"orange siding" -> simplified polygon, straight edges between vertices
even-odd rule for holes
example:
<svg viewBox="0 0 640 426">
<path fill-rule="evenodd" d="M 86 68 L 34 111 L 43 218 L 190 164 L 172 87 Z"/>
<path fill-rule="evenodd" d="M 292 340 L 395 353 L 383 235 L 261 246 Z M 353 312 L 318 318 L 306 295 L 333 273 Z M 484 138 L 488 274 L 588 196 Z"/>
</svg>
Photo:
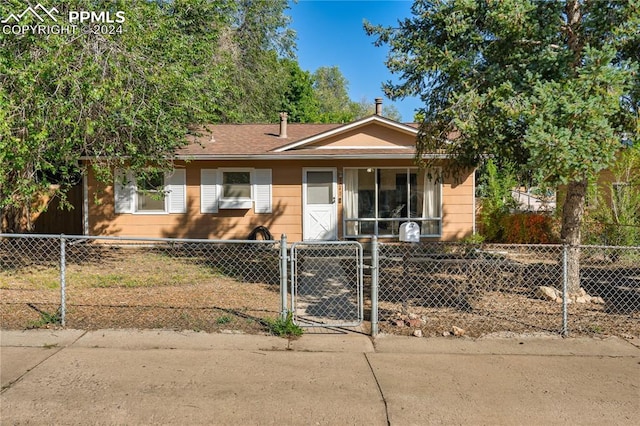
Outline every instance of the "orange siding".
<svg viewBox="0 0 640 426">
<path fill-rule="evenodd" d="M 414 134 L 400 133 L 397 129 L 393 129 L 380 125 L 354 129 L 350 131 L 338 134 L 309 145 L 304 148 L 321 147 L 345 147 L 352 146 L 356 147 L 381 148 L 402 146 L 408 148 L 414 148 L 416 136 Z"/>
<path fill-rule="evenodd" d="M 475 207 L 474 204 L 474 173 L 471 169 L 465 176 L 460 176 L 456 179 L 450 177 L 444 180 L 442 195 L 443 215 L 442 233 L 441 240 L 446 241 L 455 241 L 472 235 L 474 228 Z"/>
<path fill-rule="evenodd" d="M 340 202 L 343 167 L 413 167 L 412 160 L 307 160 L 303 161 L 283 160 L 279 161 L 194 161 L 185 164 L 178 163 L 177 167 L 186 167 L 187 214 L 115 214 L 113 189 L 111 185 L 104 186 L 97 182 L 91 172 L 88 178 L 89 210 L 89 231 L 91 235 L 110 235 L 223 239 L 245 239 L 254 228 L 261 225 L 266 226 L 276 239 L 285 232 L 290 242 L 300 241 L 302 237 L 302 170 L 306 167 L 337 167 Z M 272 168 L 272 214 L 255 214 L 253 210 L 221 210 L 215 214 L 200 214 L 200 170 L 204 168 L 221 168 L 226 167 Z M 474 213 L 473 202 L 473 172 L 469 171 L 462 180 L 455 182 L 449 178 L 444 181 L 442 194 L 443 204 L 443 231 L 442 240 L 455 240 L 470 235 L 473 230 Z M 338 236 L 342 238 L 342 205 L 338 204 Z"/>
</svg>

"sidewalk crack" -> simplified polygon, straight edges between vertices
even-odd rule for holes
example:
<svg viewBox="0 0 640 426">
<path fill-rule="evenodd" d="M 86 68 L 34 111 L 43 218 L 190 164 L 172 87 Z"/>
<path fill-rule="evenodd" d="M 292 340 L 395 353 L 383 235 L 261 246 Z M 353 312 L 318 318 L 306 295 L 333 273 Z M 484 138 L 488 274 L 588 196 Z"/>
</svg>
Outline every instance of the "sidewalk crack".
<svg viewBox="0 0 640 426">
<path fill-rule="evenodd" d="M 64 346 L 55 346 L 50 347 L 51 349 L 55 348 L 56 350 L 48 356 L 27 370 L 22 374 L 14 380 L 10 382 L 3 386 L 0 390 L 0 394 L 1 394 L 8 390 L 16 383 L 20 381 L 24 377 L 32 371 L 57 354 L 64 349 L 74 345 L 78 340 L 87 334 L 86 329 L 84 332 L 69 344 Z"/>
<path fill-rule="evenodd" d="M 378 390 L 381 398 L 383 402 L 387 424 L 387 425 L 391 425 L 390 421 L 387 401 L 385 396 L 371 363 L 367 353 L 363 353 L 376 384 Z"/>
</svg>

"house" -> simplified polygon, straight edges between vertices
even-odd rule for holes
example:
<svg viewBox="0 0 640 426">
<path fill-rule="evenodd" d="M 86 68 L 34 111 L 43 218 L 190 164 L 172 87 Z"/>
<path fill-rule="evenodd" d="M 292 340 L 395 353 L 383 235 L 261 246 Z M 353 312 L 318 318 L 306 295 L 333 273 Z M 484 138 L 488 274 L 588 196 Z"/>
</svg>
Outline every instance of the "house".
<svg viewBox="0 0 640 426">
<path fill-rule="evenodd" d="M 288 124 L 286 114 L 281 114 L 280 124 L 212 125 L 176 153 L 175 170 L 172 174 L 145 180 L 137 179 L 126 171 L 120 171 L 113 185 L 103 187 L 90 172 L 84 182 L 84 232 L 89 235 L 110 235 L 222 239 L 245 239 L 255 227 L 265 226 L 276 238 L 285 233 L 290 241 L 365 238 L 375 235 L 381 238 L 398 238 L 401 223 L 414 220 L 420 226 L 421 238 L 432 240 L 459 240 L 474 232 L 474 169 L 456 177 L 439 178 L 436 170 L 421 170 L 415 166 L 415 143 L 417 127 L 381 117 L 381 101 L 376 99 L 376 114 L 345 124 Z M 148 190 L 159 186 L 165 189 L 164 194 L 152 194 Z M 430 154 L 439 161 L 448 161 L 445 155 Z"/>
</svg>

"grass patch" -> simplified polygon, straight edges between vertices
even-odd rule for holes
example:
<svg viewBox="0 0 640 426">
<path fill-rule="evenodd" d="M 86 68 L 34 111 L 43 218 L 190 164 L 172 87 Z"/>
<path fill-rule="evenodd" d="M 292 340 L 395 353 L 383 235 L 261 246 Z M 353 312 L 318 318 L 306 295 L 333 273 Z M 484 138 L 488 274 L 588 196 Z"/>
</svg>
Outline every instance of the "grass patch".
<svg viewBox="0 0 640 426">
<path fill-rule="evenodd" d="M 294 338 L 300 337 L 303 333 L 303 329 L 299 326 L 293 322 L 292 312 L 289 312 L 284 320 L 280 317 L 273 319 L 267 319 L 266 322 L 270 332 L 274 335 L 281 337 Z"/>
<path fill-rule="evenodd" d="M 68 282 L 81 288 L 110 288 L 114 287 L 129 288 L 191 285 L 208 280 L 216 276 L 207 266 L 193 263 L 187 260 L 175 259 L 166 256 L 150 253 L 133 253 L 122 261 L 114 262 L 109 264 L 85 265 L 80 266 L 74 265 L 70 267 Z M 112 271 L 105 273 L 106 268 L 112 269 Z"/>
<path fill-rule="evenodd" d="M 43 311 L 32 304 L 28 304 L 31 308 L 37 311 L 40 316 L 38 320 L 31 322 L 27 328 L 33 329 L 46 327 L 48 325 L 61 325 L 61 312 L 59 308 L 54 312 Z"/>
<path fill-rule="evenodd" d="M 221 276 L 220 271 L 206 265 L 195 263 L 189 259 L 173 258 L 160 254 L 131 251 L 131 253 L 121 253 L 121 257 L 115 260 L 111 259 L 102 262 L 68 263 L 66 270 L 66 280 L 67 288 L 133 288 L 192 285 L 207 281 Z M 60 290 L 60 269 L 56 266 L 33 269 L 23 268 L 0 272 L 0 289 L 7 289 L 24 288 L 42 290 Z"/>
<path fill-rule="evenodd" d="M 232 317 L 227 315 L 225 315 L 218 317 L 216 320 L 216 324 L 221 325 L 227 324 L 231 322 L 233 319 Z"/>
<path fill-rule="evenodd" d="M 604 329 L 601 325 L 594 324 L 592 324 L 586 327 L 586 328 L 589 333 L 598 334 L 602 334 L 606 331 Z"/>
<path fill-rule="evenodd" d="M 0 272 L 0 288 L 4 289 L 19 288 L 25 288 L 41 290 L 55 290 L 60 288 L 60 272 L 58 267 L 39 267 L 31 269 L 26 268 L 15 270 Z"/>
</svg>

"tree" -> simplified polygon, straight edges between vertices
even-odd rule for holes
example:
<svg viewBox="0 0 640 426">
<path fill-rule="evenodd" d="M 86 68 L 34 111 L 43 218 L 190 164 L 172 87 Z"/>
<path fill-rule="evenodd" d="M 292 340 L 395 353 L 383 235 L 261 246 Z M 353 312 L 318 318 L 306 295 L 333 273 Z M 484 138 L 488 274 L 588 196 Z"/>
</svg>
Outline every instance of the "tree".
<svg viewBox="0 0 640 426">
<path fill-rule="evenodd" d="M 75 0 L 58 5 L 58 23 L 66 25 L 69 10 L 119 10 L 124 12 L 125 22 L 121 23 L 122 33 L 105 34 L 91 31 L 88 25 L 82 26 L 74 33 L 43 35 L 30 33 L 4 35 L 0 42 L 0 110 L 4 122 L 0 136 L 0 156 L 3 164 L 0 180 L 0 206 L 3 216 L 3 229 L 17 231 L 29 230 L 16 221 L 22 217 L 28 218 L 31 205 L 55 183 L 59 185 L 55 195 L 62 197 L 81 170 L 80 156 L 89 156 L 101 159 L 92 163 L 97 175 L 104 179 L 110 178 L 112 167 L 126 164 L 139 172 L 169 168 L 173 152 L 184 143 L 187 126 L 217 119 L 216 99 L 220 97 L 215 77 L 221 70 L 205 59 L 215 57 L 217 38 L 226 18 L 219 13 L 218 5 L 204 0 L 178 0 L 171 2 L 145 2 Z M 24 2 L 11 2 L 0 7 L 0 16 L 24 9 Z M 28 13 L 25 18 L 36 19 Z"/>
<path fill-rule="evenodd" d="M 288 3 L 284 0 L 261 2 L 222 0 L 127 1 L 123 0 L 69 0 L 56 6 L 57 24 L 67 25 L 68 11 L 123 11 L 125 19 L 120 32 L 109 34 L 91 32 L 88 25 L 80 26 L 75 33 L 49 34 L 0 34 L 0 203 L 2 231 L 29 231 L 30 210 L 42 193 L 49 193 L 55 183 L 54 195 L 64 200 L 64 194 L 84 171 L 80 161 L 83 156 L 93 157 L 92 166 L 97 177 L 104 182 L 111 181 L 113 168 L 126 165 L 140 175 L 171 169 L 174 151 L 185 143 L 185 135 L 202 123 L 261 120 L 268 116 L 276 117 L 286 81 L 278 57 L 293 50 L 293 33 L 284 27 L 288 22 L 283 13 Z M 25 2 L 13 0 L 0 3 L 0 17 L 24 11 Z M 20 24 L 39 24 L 34 16 L 25 13 Z"/>
<path fill-rule="evenodd" d="M 412 17 L 399 22 L 398 28 L 364 25 L 368 34 L 377 36 L 377 45 L 390 44 L 390 53 L 386 63 L 392 73 L 400 73 L 402 82 L 398 84 L 388 82 L 384 85 L 386 94 L 392 99 L 413 95 L 419 95 L 426 106 L 420 111 L 423 117 L 417 140 L 418 154 L 441 148 L 453 156 L 452 169 L 478 164 L 484 155 L 510 159 L 520 168 L 530 170 L 537 180 L 549 186 L 566 185 L 566 196 L 563 208 L 561 237 L 569 246 L 569 283 L 571 293 L 579 291 L 579 260 L 580 226 L 583 215 L 587 182 L 602 170 L 611 166 L 623 140 L 638 144 L 640 99 L 640 80 L 637 72 L 640 52 L 640 11 L 637 1 L 580 1 L 550 2 L 519 0 L 492 1 L 488 0 L 416 0 L 412 8 Z"/>
<path fill-rule="evenodd" d="M 221 78 L 225 81 L 223 96 L 219 99 L 224 115 L 223 122 L 267 122 L 276 120 L 289 79 L 287 66 L 281 63 L 281 58 L 293 58 L 295 46 L 295 32 L 288 27 L 291 18 L 284 14 L 289 5 L 288 0 L 263 0 L 259 1 L 247 0 L 229 0 L 220 2 L 229 6 L 230 25 L 225 28 L 222 34 L 218 61 L 228 72 Z"/>
<path fill-rule="evenodd" d="M 297 123 L 308 123 L 318 121 L 319 113 L 319 102 L 315 96 L 312 79 L 310 73 L 302 70 L 297 62 L 293 60 L 284 58 L 280 62 L 287 71 L 287 78 L 282 102 L 279 110 L 288 112 L 290 122 Z"/>
<path fill-rule="evenodd" d="M 352 121 L 354 117 L 354 113 L 352 109 L 352 102 L 348 95 L 348 82 L 336 65 L 331 67 L 320 67 L 312 75 L 314 93 L 319 103 L 319 114 L 318 121 L 326 123 L 339 123 Z"/>
</svg>

